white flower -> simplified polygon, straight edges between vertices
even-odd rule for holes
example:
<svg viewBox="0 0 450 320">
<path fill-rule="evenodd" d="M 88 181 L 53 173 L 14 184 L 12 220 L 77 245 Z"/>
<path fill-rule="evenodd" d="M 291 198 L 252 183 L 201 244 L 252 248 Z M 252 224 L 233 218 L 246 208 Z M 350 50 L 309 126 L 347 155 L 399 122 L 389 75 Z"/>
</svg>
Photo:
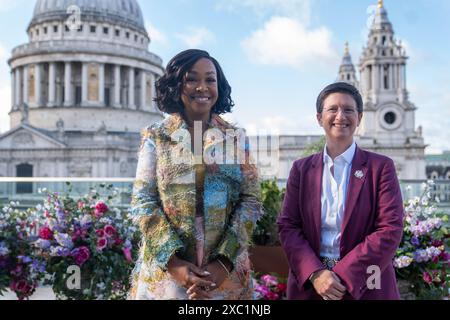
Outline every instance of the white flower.
<svg viewBox="0 0 450 320">
<path fill-rule="evenodd" d="M 405 268 L 409 266 L 413 261 L 414 260 L 410 257 L 406 256 L 400 256 L 394 260 L 394 267 L 399 269 L 401 268 Z"/>
<path fill-rule="evenodd" d="M 9 250 L 2 242 L 0 245 L 0 256 L 4 256 L 8 255 L 10 251 Z"/>
<path fill-rule="evenodd" d="M 83 228 L 85 226 L 92 222 L 92 217 L 89 215 L 84 215 L 81 220 L 80 223 Z"/>
<path fill-rule="evenodd" d="M 102 291 L 106 289 L 106 287 L 105 283 L 101 282 L 97 284 L 97 288 Z"/>
<path fill-rule="evenodd" d="M 73 247 L 73 243 L 71 237 L 67 234 L 61 233 L 57 233 L 55 236 L 56 241 L 63 247 L 65 248 L 72 249 Z"/>
<path fill-rule="evenodd" d="M 38 204 L 36 207 L 37 212 L 38 211 L 41 211 L 42 209 L 43 208 L 41 204 Z"/>
<path fill-rule="evenodd" d="M 99 222 L 101 223 L 108 224 L 112 224 L 112 220 L 110 218 L 104 217 L 100 219 Z"/>
</svg>

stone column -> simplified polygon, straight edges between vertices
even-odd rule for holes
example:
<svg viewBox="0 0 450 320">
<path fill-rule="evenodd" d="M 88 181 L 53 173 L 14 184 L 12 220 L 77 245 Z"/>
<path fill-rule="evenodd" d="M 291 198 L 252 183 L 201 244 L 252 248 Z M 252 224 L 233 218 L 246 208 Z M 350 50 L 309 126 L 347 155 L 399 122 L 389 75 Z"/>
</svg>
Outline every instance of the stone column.
<svg viewBox="0 0 450 320">
<path fill-rule="evenodd" d="M 402 71 L 403 81 L 403 89 L 406 90 L 407 86 L 407 80 L 406 65 L 402 65 L 402 69 L 403 73 Z"/>
<path fill-rule="evenodd" d="M 390 90 L 394 90 L 395 89 L 394 74 L 395 76 L 394 70 L 395 66 L 394 64 L 390 64 L 389 75 L 389 86 Z"/>
<path fill-rule="evenodd" d="M 51 107 L 55 106 L 56 104 L 56 66 L 55 62 L 50 62 L 49 67 L 49 91 L 48 106 Z"/>
<path fill-rule="evenodd" d="M 88 64 L 84 62 L 82 64 L 82 104 L 85 105 L 88 103 Z"/>
<path fill-rule="evenodd" d="M 99 76 L 99 84 L 98 88 L 99 94 L 98 93 L 99 99 L 99 104 L 102 106 L 106 105 L 105 104 L 105 64 L 101 63 L 98 64 Z"/>
<path fill-rule="evenodd" d="M 140 98 L 140 109 L 144 111 L 147 111 L 146 101 L 147 93 L 147 75 L 145 71 L 146 70 L 141 70 L 140 78 L 141 82 L 140 87 L 141 85 Z"/>
<path fill-rule="evenodd" d="M 114 68 L 114 97 L 113 106 L 120 109 L 121 105 L 120 97 L 121 93 L 121 66 L 119 65 L 115 65 Z"/>
<path fill-rule="evenodd" d="M 16 68 L 15 71 L 15 105 L 17 109 L 21 104 L 21 88 L 22 90 L 21 83 L 21 75 L 20 68 Z"/>
<path fill-rule="evenodd" d="M 404 86 L 404 73 L 403 66 L 401 65 L 399 65 L 399 83 L 400 87 L 399 88 L 400 90 L 404 90 L 405 89 Z"/>
<path fill-rule="evenodd" d="M 135 69 L 132 67 L 130 67 L 129 70 L 129 89 L 128 96 L 129 94 L 128 104 L 128 108 L 131 109 L 136 109 L 135 102 Z"/>
<path fill-rule="evenodd" d="M 35 106 L 37 107 L 41 106 L 42 101 L 42 97 L 41 78 L 42 68 L 41 64 L 36 64 L 35 67 Z"/>
<path fill-rule="evenodd" d="M 23 69 L 23 102 L 24 104 L 28 104 L 29 103 L 28 96 L 29 91 L 28 88 L 28 66 L 24 66 Z"/>
<path fill-rule="evenodd" d="M 74 104 L 72 94 L 73 94 L 72 81 L 72 63 L 70 62 L 65 62 L 65 84 L 64 99 L 65 97 L 64 106 L 67 107 L 71 106 Z"/>
<path fill-rule="evenodd" d="M 15 75 L 15 70 L 11 70 L 11 107 L 13 111 L 16 107 L 16 97 L 15 93 L 16 88 Z"/>
<path fill-rule="evenodd" d="M 150 103 L 149 110 L 153 112 L 156 111 L 156 106 L 154 100 L 156 92 L 156 78 L 155 74 L 151 73 L 149 75 L 151 84 L 150 101 Z"/>
<path fill-rule="evenodd" d="M 366 66 L 365 70 L 366 74 L 366 92 L 367 94 L 370 90 L 371 88 L 371 72 L 370 74 L 371 69 L 370 69 Z"/>
</svg>

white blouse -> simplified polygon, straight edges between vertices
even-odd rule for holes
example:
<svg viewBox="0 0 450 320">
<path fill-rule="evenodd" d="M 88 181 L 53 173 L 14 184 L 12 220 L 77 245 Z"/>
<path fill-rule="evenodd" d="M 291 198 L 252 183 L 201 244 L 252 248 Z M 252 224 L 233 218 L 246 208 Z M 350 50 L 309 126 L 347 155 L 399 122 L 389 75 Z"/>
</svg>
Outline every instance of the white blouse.
<svg viewBox="0 0 450 320">
<path fill-rule="evenodd" d="M 352 163 L 356 150 L 356 145 L 354 141 L 353 144 L 342 154 L 336 157 L 334 162 L 327 152 L 327 147 L 325 146 L 323 161 L 324 161 L 324 169 L 322 179 L 321 210 L 321 219 L 322 223 L 321 230 L 321 243 L 320 256 L 339 260 L 340 256 L 340 247 L 341 229 L 344 216 L 347 192 Z"/>
</svg>

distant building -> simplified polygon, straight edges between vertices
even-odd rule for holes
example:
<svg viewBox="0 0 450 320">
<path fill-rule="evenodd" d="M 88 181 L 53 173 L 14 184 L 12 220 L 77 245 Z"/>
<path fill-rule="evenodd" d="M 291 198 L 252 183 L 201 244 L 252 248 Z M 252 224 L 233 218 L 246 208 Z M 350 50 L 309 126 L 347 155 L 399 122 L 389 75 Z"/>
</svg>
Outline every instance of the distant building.
<svg viewBox="0 0 450 320">
<path fill-rule="evenodd" d="M 142 12 L 136 0 L 57 0 L 37 0 L 33 17 L 27 29 L 30 42 L 14 49 L 10 61 L 12 88 L 12 103 L 10 115 L 11 130 L 0 136 L 0 176 L 13 177 L 131 177 L 135 175 L 140 137 L 139 133 L 142 128 L 162 119 L 163 115 L 156 109 L 153 99 L 155 92 L 154 85 L 157 78 L 163 74 L 162 59 L 148 51 L 150 39 L 145 27 Z"/>
<path fill-rule="evenodd" d="M 396 41 L 393 28 L 382 1 L 380 0 L 370 31 L 367 44 L 362 53 L 359 64 L 359 80 L 347 44 L 338 75 L 337 80 L 351 83 L 359 88 L 364 100 L 364 115 L 361 125 L 356 134 L 356 140 L 359 146 L 367 150 L 383 154 L 394 160 L 399 178 L 403 180 L 420 179 L 426 179 L 425 143 L 422 134 L 422 127 L 416 128 L 415 123 L 415 112 L 417 108 L 409 99 L 406 83 L 406 64 L 408 58 L 400 41 Z M 278 163 L 277 169 L 268 166 L 262 166 L 262 174 L 267 178 L 276 178 L 282 183 L 286 181 L 293 161 L 299 158 L 309 143 L 320 140 L 319 136 L 280 136 L 279 145 L 272 143 L 271 152 L 272 156 L 277 154 L 279 158 L 271 163 Z M 257 146 L 258 154 L 265 154 L 266 146 Z M 278 145 L 278 150 L 274 150 L 274 145 Z"/>
<path fill-rule="evenodd" d="M 426 155 L 427 165 L 426 171 L 427 175 L 427 178 L 433 180 L 450 180 L 450 151 L 446 151 L 439 155 Z"/>
</svg>

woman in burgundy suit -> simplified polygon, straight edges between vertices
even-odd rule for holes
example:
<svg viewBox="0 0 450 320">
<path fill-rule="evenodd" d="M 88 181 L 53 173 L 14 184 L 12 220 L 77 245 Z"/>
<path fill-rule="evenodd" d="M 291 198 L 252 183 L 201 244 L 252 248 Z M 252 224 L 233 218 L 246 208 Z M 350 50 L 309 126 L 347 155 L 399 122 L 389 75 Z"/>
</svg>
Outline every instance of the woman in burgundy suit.
<svg viewBox="0 0 450 320">
<path fill-rule="evenodd" d="M 400 189 L 393 161 L 387 157 L 362 150 L 354 143 L 354 134 L 361 121 L 363 114 L 363 102 L 360 94 L 356 88 L 346 83 L 335 83 L 325 88 L 317 99 L 317 118 L 326 135 L 326 146 L 322 152 L 295 162 L 289 177 L 282 212 L 278 220 L 280 238 L 288 259 L 290 267 L 288 283 L 288 299 L 322 299 L 327 300 L 358 299 L 400 299 L 392 261 L 402 236 L 403 222 L 403 207 Z"/>
</svg>

